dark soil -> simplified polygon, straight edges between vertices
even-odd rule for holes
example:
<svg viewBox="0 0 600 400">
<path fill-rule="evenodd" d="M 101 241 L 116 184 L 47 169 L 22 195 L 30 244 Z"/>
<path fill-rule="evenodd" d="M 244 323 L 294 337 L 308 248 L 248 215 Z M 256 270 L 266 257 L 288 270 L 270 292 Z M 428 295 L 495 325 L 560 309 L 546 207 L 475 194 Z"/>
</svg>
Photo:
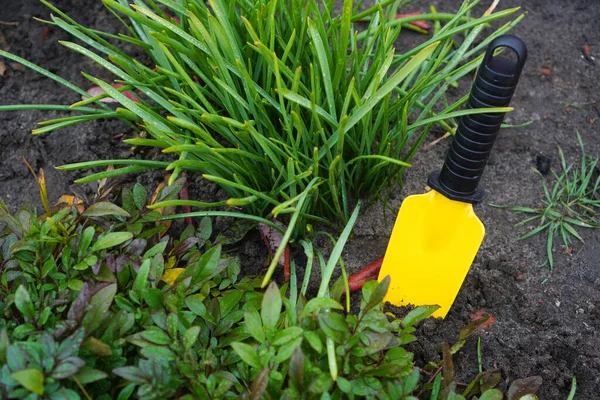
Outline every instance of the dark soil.
<svg viewBox="0 0 600 400">
<path fill-rule="evenodd" d="M 505 384 L 519 378 L 538 374 L 544 380 L 539 394 L 541 399 L 565 399 L 573 376 L 577 376 L 578 388 L 576 399 L 600 399 L 600 336 L 600 232 L 582 231 L 585 242 L 567 251 L 558 241 L 554 246 L 555 268 L 552 274 L 539 266 L 545 261 L 545 237 L 536 237 L 522 242 L 514 239 L 527 228 L 513 228 L 520 217 L 485 203 L 476 207 L 476 212 L 486 226 L 486 238 L 452 309 L 444 321 L 428 321 L 422 324 L 420 341 L 413 347 L 419 362 L 440 358 L 435 345 L 444 340 L 454 344 L 460 330 L 480 309 L 498 319 L 487 331 L 474 335 L 480 337 L 484 369 L 500 368 Z M 596 0 L 504 0 L 499 6 L 503 8 L 521 5 L 528 17 L 511 32 L 520 36 L 529 46 L 529 58 L 512 104 L 516 108 L 506 122 L 517 123 L 533 120 L 533 124 L 523 129 L 506 129 L 501 132 L 483 180 L 487 190 L 486 203 L 537 206 L 542 189 L 539 176 L 531 169 L 545 167 L 551 159 L 555 168 L 560 144 L 569 161 L 577 161 L 580 154 L 575 134 L 579 131 L 590 155 L 599 157 L 600 93 L 600 3 Z M 13 210 L 27 202 L 40 207 L 36 185 L 20 157 L 25 157 L 35 169 L 45 168 L 51 202 L 55 201 L 81 173 L 62 173 L 52 167 L 66 163 L 97 159 L 129 157 L 129 149 L 114 136 L 130 131 L 118 122 L 97 122 L 64 129 L 52 135 L 35 137 L 30 133 L 39 121 L 55 115 L 36 112 L 0 113 L 0 195 Z M 35 0 L 3 1 L 0 10 L 0 47 L 32 61 L 84 87 L 89 86 L 79 72 L 83 71 L 105 78 L 104 72 L 56 42 L 69 37 L 58 29 L 33 21 L 32 16 L 48 18 L 49 12 Z M 8 60 L 1 60 L 6 68 L 0 79 L 0 104 L 31 103 L 73 103 L 79 96 L 28 70 L 23 70 Z M 395 216 L 390 213 L 383 219 L 381 205 L 362 213 L 345 256 L 346 267 L 352 272 L 383 256 Z M 419 153 L 405 178 L 406 188 L 395 192 L 389 206 L 397 209 L 405 195 L 424 192 L 427 173 L 441 165 L 448 140 Z M 95 0 L 55 0 L 55 4 L 85 25 L 113 32 L 117 27 L 114 18 Z M 455 358 L 459 378 L 467 382 L 477 374 L 476 338 L 471 338 Z M 255 233 L 240 246 L 241 251 L 253 260 L 264 260 L 264 250 Z M 456 11 L 460 0 L 413 2 L 413 8 L 425 11 L 431 3 L 440 11 Z M 192 195 L 215 197 L 215 189 L 195 179 L 191 182 Z M 148 184 L 160 179 L 160 173 L 137 178 Z"/>
</svg>

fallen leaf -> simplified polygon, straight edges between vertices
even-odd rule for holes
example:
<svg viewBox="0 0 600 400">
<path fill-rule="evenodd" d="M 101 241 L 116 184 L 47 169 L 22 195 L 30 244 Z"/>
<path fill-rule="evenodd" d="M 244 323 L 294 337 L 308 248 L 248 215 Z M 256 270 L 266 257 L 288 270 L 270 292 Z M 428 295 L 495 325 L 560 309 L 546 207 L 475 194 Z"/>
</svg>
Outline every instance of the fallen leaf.
<svg viewBox="0 0 600 400">
<path fill-rule="evenodd" d="M 20 71 L 21 72 L 25 70 L 24 66 L 20 64 L 15 62 L 11 62 L 10 64 L 9 62 L 9 66 L 14 70 Z"/>
<path fill-rule="evenodd" d="M 544 76 L 550 78 L 552 74 L 551 69 L 547 67 L 540 67 L 539 70 Z"/>
<path fill-rule="evenodd" d="M 0 62 L 0 77 L 4 77 L 5 76 L 6 68 L 7 70 L 6 65 L 6 64 L 2 62 Z"/>
<path fill-rule="evenodd" d="M 100 86 L 95 86 L 85 91 L 93 97 L 106 93 Z M 139 103 L 140 101 L 135 95 L 128 91 L 120 92 L 131 100 Z M 99 100 L 104 103 L 117 103 L 117 101 L 110 97 L 106 97 Z M 124 84 L 116 83 L 112 83 L 111 86 L 116 89 L 125 86 Z M 82 99 L 84 100 L 87 98 L 82 95 Z"/>
<path fill-rule="evenodd" d="M 164 178 L 162 182 L 158 184 L 156 188 L 151 197 L 151 200 L 149 204 L 155 204 L 159 195 L 164 187 L 168 186 L 168 181 L 170 177 L 170 174 L 167 174 Z M 176 209 L 175 207 L 163 207 L 155 210 L 163 216 L 169 215 L 174 213 Z M 173 220 L 161 220 L 156 223 L 162 225 L 166 228 L 159 234 L 162 237 L 168 230 L 172 224 Z"/>
<path fill-rule="evenodd" d="M 80 199 L 72 195 L 65 195 L 67 194 L 63 195 L 57 200 L 56 205 L 63 204 L 67 204 L 71 206 L 75 206 L 80 214 L 82 214 L 85 210 L 85 208 L 83 204 L 83 200 Z"/>
<path fill-rule="evenodd" d="M 429 30 L 432 26 L 425 21 L 423 20 L 419 20 L 417 21 L 408 22 L 410 23 L 408 24 L 418 27 L 422 29 Z M 396 19 L 398 19 L 402 18 L 422 14 L 418 11 L 414 12 L 406 13 L 400 13 L 396 14 Z"/>
<path fill-rule="evenodd" d="M 495 317 L 492 315 L 481 309 L 480 309 L 470 315 L 471 320 L 474 321 L 484 318 L 488 317 L 487 321 L 483 322 L 477 329 L 486 331 L 485 330 L 490 327 L 493 323 L 497 321 Z"/>
</svg>

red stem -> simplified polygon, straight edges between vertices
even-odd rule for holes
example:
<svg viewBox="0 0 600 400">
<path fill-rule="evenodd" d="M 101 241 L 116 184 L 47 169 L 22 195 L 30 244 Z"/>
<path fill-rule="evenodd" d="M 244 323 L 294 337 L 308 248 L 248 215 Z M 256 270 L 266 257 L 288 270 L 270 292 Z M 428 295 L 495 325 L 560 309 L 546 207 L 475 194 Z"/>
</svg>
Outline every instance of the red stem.
<svg viewBox="0 0 600 400">
<path fill-rule="evenodd" d="M 431 29 L 431 25 L 424 20 L 420 20 L 416 21 L 412 21 L 407 23 L 409 24 L 422 29 L 427 30 Z M 422 14 L 418 11 L 414 11 L 416 12 L 404 13 L 397 13 L 396 15 L 396 19 L 400 19 L 406 17 L 408 17 Z M 360 20 L 357 22 L 364 22 L 367 20 Z"/>
<path fill-rule="evenodd" d="M 285 282 L 288 282 L 290 278 L 290 257 L 289 244 L 285 246 L 284 255 L 284 266 L 283 264 L 284 272 L 284 276 Z M 274 249 L 272 249 L 268 237 L 261 232 L 261 236 L 263 240 L 267 247 L 269 253 L 269 257 L 271 260 L 274 256 Z"/>
<path fill-rule="evenodd" d="M 189 196 L 188 185 L 187 181 L 186 181 L 183 186 L 179 193 L 179 198 L 182 200 L 189 200 Z M 192 218 L 193 217 L 185 217 L 185 221 L 186 225 L 191 225 L 195 226 L 194 222 Z M 181 210 L 185 213 L 190 213 L 192 208 L 188 205 L 183 205 Z"/>
<path fill-rule="evenodd" d="M 373 280 L 377 280 L 380 269 L 384 258 L 381 257 L 368 265 L 364 268 L 357 272 L 351 275 L 348 280 L 350 292 L 354 292 L 361 289 L 367 281 Z"/>
<path fill-rule="evenodd" d="M 414 21 L 407 23 L 409 24 L 418 27 L 422 29 L 429 30 L 431 27 L 431 25 L 427 23 L 427 22 L 423 20 L 418 20 L 420 21 Z M 396 14 L 396 19 L 398 19 L 402 18 L 422 14 L 418 11 L 414 12 L 406 13 L 400 13 Z"/>
<path fill-rule="evenodd" d="M 288 282 L 290 279 L 290 258 L 289 245 L 286 245 L 286 247 L 284 253 L 284 274 L 285 282 Z"/>
</svg>

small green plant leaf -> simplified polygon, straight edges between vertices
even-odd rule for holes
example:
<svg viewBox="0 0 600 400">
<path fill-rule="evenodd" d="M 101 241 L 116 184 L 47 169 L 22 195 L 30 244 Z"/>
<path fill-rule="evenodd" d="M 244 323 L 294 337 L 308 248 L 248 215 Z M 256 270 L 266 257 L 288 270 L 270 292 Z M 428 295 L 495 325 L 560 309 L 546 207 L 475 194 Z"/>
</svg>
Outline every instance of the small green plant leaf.
<svg viewBox="0 0 600 400">
<path fill-rule="evenodd" d="M 282 306 L 282 302 L 281 295 L 277 286 L 274 282 L 271 282 L 268 287 L 264 295 L 261 308 L 261 316 L 263 324 L 267 329 L 272 329 L 276 328 L 281 312 Z"/>
<path fill-rule="evenodd" d="M 304 330 L 300 327 L 293 326 L 277 332 L 271 344 L 277 346 L 283 345 L 297 338 L 302 335 L 303 331 Z"/>
<path fill-rule="evenodd" d="M 234 350 L 243 361 L 249 365 L 254 368 L 261 369 L 262 365 L 260 358 L 259 358 L 255 348 L 247 344 L 239 342 L 234 342 L 230 344 Z"/>
<path fill-rule="evenodd" d="M 123 378 L 131 382 L 138 383 L 144 383 L 148 381 L 145 375 L 138 367 L 130 366 L 126 366 L 124 367 L 116 368 L 112 370 L 114 374 Z"/>
<path fill-rule="evenodd" d="M 323 343 L 319 336 L 317 332 L 311 331 L 305 331 L 303 334 L 304 337 L 313 349 L 319 354 L 321 354 L 323 350 Z"/>
<path fill-rule="evenodd" d="M 137 209 L 141 211 L 146 206 L 147 198 L 147 193 L 143 185 L 136 183 L 133 188 L 133 197 L 134 203 Z"/>
<path fill-rule="evenodd" d="M 198 339 L 198 337 L 200 333 L 200 327 L 198 326 L 193 326 L 188 329 L 184 334 L 183 338 L 183 342 L 185 349 L 189 349 L 192 348 Z"/>
<path fill-rule="evenodd" d="M 420 306 L 411 311 L 403 318 L 402 323 L 403 326 L 406 327 L 412 326 L 418 322 L 428 317 L 434 313 L 440 306 L 435 305 L 433 306 Z"/>
<path fill-rule="evenodd" d="M 255 339 L 260 343 L 265 343 L 265 333 L 264 333 L 260 315 L 258 311 L 254 310 L 249 311 L 244 314 L 244 320 L 245 326 L 251 336 Z"/>
<path fill-rule="evenodd" d="M 31 392 L 41 396 L 44 394 L 44 375 L 40 370 L 31 368 L 23 370 L 11 374 L 11 377 L 18 382 L 25 388 Z"/>
<path fill-rule="evenodd" d="M 403 393 L 406 394 L 412 393 L 417 387 L 420 375 L 420 370 L 416 367 L 406 378 L 404 382 Z"/>
<path fill-rule="evenodd" d="M 574 377 L 573 375 L 571 389 L 568 396 L 567 400 L 573 400 L 575 396 L 577 387 L 577 383 L 575 375 Z"/>
<path fill-rule="evenodd" d="M 0 363 L 4 364 L 7 360 L 6 359 L 7 351 L 10 344 L 10 343 L 7 331 L 4 329 L 0 331 Z"/>
<path fill-rule="evenodd" d="M 133 233 L 129 232 L 113 232 L 105 235 L 101 237 L 96 241 L 92 247 L 92 251 L 98 251 L 110 248 L 116 246 L 125 242 L 133 238 Z"/>
<path fill-rule="evenodd" d="M 388 274 L 382 281 L 378 283 L 374 290 L 371 293 L 371 295 L 367 303 L 362 311 L 363 314 L 365 314 L 372 309 L 378 305 L 382 302 L 388 290 L 390 282 L 390 277 Z"/>
<path fill-rule="evenodd" d="M 148 250 L 144 254 L 142 258 L 145 259 L 149 259 L 158 254 L 164 253 L 165 250 L 168 243 L 165 241 L 161 241 L 163 242 L 158 243 Z"/>
<path fill-rule="evenodd" d="M 297 348 L 301 345 L 303 338 L 301 337 L 297 337 L 294 339 L 292 339 L 282 344 L 273 360 L 277 363 L 281 363 L 287 361 L 292 355 L 296 348 Z"/>
<path fill-rule="evenodd" d="M 21 314 L 27 318 L 34 318 L 35 314 L 35 309 L 30 296 L 25 286 L 24 285 L 20 285 L 17 290 L 15 294 L 15 304 L 17 308 L 21 313 Z"/>
<path fill-rule="evenodd" d="M 141 331 L 141 336 L 146 340 L 153 343 L 160 345 L 167 345 L 171 344 L 173 340 L 165 332 L 158 330 L 147 330 L 142 332 Z"/>
<path fill-rule="evenodd" d="M 62 342 L 61 343 L 58 348 L 58 360 L 64 360 L 72 356 L 76 355 L 84 339 L 85 334 L 84 329 L 80 328 Z"/>
<path fill-rule="evenodd" d="M 139 352 L 144 356 L 150 359 L 172 361 L 176 360 L 176 356 L 169 348 L 162 346 L 155 346 L 154 345 L 143 347 Z"/>
<path fill-rule="evenodd" d="M 484 392 L 479 399 L 482 400 L 503 400 L 504 396 L 502 392 L 500 390 L 496 389 L 492 389 Z"/>
<path fill-rule="evenodd" d="M 162 291 L 158 289 L 154 288 L 142 288 L 142 296 L 148 305 L 152 309 L 158 309 L 163 307 L 164 296 Z"/>
<path fill-rule="evenodd" d="M 346 393 L 350 393 L 352 390 L 352 383 L 345 378 L 341 376 L 337 378 L 336 383 L 338 387 L 342 392 Z"/>
<path fill-rule="evenodd" d="M 98 381 L 107 378 L 108 374 L 102 371 L 87 366 L 83 366 L 77 373 L 75 376 L 81 384 L 86 384 Z"/>
<path fill-rule="evenodd" d="M 82 233 L 79 240 L 78 253 L 78 258 L 81 259 L 84 257 L 92 241 L 95 234 L 95 228 L 92 226 L 88 226 Z"/>
<path fill-rule="evenodd" d="M 117 400 L 128 400 L 131 396 L 136 388 L 136 384 L 134 383 L 130 383 L 121 390 L 118 395 Z"/>
<path fill-rule="evenodd" d="M 109 202 L 100 202 L 93 204 L 84 211 L 83 215 L 89 217 L 96 217 L 112 215 L 126 217 L 130 217 L 129 213 L 123 209 Z"/>
<path fill-rule="evenodd" d="M 239 290 L 230 290 L 230 291 L 223 293 L 223 297 L 221 297 L 220 302 L 220 307 L 221 317 L 227 316 L 232 309 L 239 303 L 243 296 L 243 292 Z"/>
<path fill-rule="evenodd" d="M 305 306 L 303 311 L 303 315 L 308 315 L 312 314 L 317 313 L 322 309 L 344 310 L 343 306 L 338 302 L 330 298 L 322 297 L 317 297 L 310 300 Z"/>
<path fill-rule="evenodd" d="M 56 366 L 51 373 L 50 377 L 54 379 L 64 379 L 72 376 L 85 364 L 83 360 L 77 357 L 71 357 L 66 359 Z"/>
<path fill-rule="evenodd" d="M 146 259 L 139 268 L 138 273 L 135 279 L 134 286 L 135 290 L 140 293 L 145 287 L 147 283 L 150 271 L 151 261 L 150 259 Z"/>
</svg>

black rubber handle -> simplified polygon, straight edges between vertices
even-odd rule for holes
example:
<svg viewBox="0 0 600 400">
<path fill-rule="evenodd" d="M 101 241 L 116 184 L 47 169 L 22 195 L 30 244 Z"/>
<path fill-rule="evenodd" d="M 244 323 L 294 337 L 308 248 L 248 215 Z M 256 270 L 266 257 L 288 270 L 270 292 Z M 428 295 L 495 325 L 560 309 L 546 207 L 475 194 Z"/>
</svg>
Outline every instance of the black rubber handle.
<svg viewBox="0 0 600 400">
<path fill-rule="evenodd" d="M 452 200 L 456 200 L 475 204 L 481 201 L 483 197 L 483 189 L 477 187 L 480 180 L 505 114 L 501 113 L 466 115 L 461 118 L 454 138 L 441 171 L 435 171 L 429 176 L 428 185 Z M 467 105 L 470 109 L 480 108 L 503 107 L 508 106 L 516 88 L 523 67 L 527 57 L 527 49 L 523 41 L 516 36 L 504 35 L 498 37 L 491 42 L 481 64 L 476 78 L 472 86 Z M 498 48 L 506 48 L 502 54 L 494 55 Z M 507 58 L 511 55 L 516 57 Z"/>
</svg>

